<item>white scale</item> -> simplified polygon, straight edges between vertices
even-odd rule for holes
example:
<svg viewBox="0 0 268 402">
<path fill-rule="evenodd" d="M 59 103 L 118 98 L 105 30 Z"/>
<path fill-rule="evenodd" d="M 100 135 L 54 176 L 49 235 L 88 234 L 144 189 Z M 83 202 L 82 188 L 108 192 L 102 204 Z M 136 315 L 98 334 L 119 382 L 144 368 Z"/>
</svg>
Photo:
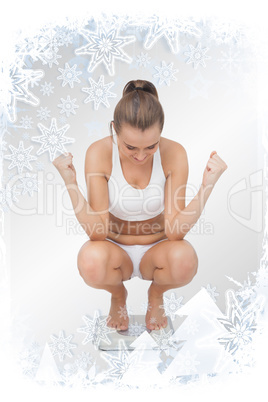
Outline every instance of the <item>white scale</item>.
<svg viewBox="0 0 268 402">
<path fill-rule="evenodd" d="M 149 335 L 156 334 L 160 334 L 161 330 L 151 330 L 146 328 L 145 321 L 145 315 L 129 315 L 129 326 L 127 330 L 115 330 L 107 334 L 107 338 L 111 341 L 110 345 L 106 340 L 101 339 L 98 346 L 98 349 L 104 351 L 114 351 L 122 349 L 122 342 L 127 350 L 133 350 L 136 348 L 131 345 L 134 341 L 146 331 Z M 169 316 L 167 316 L 167 327 L 162 329 L 166 332 L 172 330 L 172 334 L 174 331 L 173 326 Z M 154 348 L 147 343 L 145 349 L 151 350 Z M 101 316 L 100 319 L 103 319 L 107 316 Z M 153 337 L 152 338 L 152 344 L 155 344 Z"/>
</svg>

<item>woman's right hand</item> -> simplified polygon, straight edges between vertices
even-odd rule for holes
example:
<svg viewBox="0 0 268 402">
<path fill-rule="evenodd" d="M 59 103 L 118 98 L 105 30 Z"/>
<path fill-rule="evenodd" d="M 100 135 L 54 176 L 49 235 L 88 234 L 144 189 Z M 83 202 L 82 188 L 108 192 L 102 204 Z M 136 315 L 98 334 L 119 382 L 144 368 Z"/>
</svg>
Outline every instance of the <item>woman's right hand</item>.
<svg viewBox="0 0 268 402">
<path fill-rule="evenodd" d="M 216 151 L 212 151 L 210 155 L 210 159 L 208 161 L 204 172 L 203 175 L 202 185 L 203 185 L 205 189 L 207 186 L 211 188 L 212 187 L 213 188 L 221 175 L 228 167 L 224 161 L 220 158 Z"/>
<path fill-rule="evenodd" d="M 70 153 L 66 153 L 61 155 L 52 161 L 53 165 L 56 167 L 63 179 L 66 185 L 67 184 L 71 184 L 76 183 L 76 171 L 72 163 L 72 161 L 73 155 Z"/>
</svg>

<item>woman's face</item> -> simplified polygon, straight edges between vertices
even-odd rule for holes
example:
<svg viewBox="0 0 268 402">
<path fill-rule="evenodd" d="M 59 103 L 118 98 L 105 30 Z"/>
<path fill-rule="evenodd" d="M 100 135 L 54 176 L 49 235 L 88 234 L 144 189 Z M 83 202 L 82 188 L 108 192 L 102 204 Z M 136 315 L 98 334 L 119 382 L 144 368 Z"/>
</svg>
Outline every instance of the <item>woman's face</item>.
<svg viewBox="0 0 268 402">
<path fill-rule="evenodd" d="M 133 163 L 137 165 L 141 165 L 146 163 L 149 159 L 157 150 L 159 146 L 161 133 L 158 122 L 156 124 L 150 127 L 144 131 L 134 128 L 127 124 L 123 125 L 119 136 L 117 136 L 117 139 L 120 152 L 122 154 Z"/>
</svg>

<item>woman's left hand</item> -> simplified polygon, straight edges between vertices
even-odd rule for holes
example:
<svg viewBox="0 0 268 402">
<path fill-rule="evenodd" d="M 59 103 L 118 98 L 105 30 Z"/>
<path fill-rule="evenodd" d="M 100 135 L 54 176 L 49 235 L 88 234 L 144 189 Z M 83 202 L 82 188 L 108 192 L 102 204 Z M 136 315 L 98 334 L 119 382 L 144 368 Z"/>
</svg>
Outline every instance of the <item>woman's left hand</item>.
<svg viewBox="0 0 268 402">
<path fill-rule="evenodd" d="M 227 168 L 228 167 L 224 161 L 219 157 L 216 151 L 212 151 L 210 155 L 210 159 L 208 161 L 204 172 L 203 177 L 202 185 L 206 188 L 206 186 L 208 186 L 212 188 L 216 183 L 222 174 Z"/>
</svg>

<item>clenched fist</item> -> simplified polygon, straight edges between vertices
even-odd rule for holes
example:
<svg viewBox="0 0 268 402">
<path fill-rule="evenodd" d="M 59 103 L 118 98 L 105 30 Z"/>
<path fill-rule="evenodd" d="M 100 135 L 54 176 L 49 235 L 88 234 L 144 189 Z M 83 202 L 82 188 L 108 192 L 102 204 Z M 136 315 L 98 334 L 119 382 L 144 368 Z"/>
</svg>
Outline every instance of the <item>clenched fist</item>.
<svg viewBox="0 0 268 402">
<path fill-rule="evenodd" d="M 53 164 L 57 169 L 62 177 L 66 185 L 67 184 L 72 184 L 76 183 L 76 171 L 72 163 L 73 155 L 70 153 L 66 153 L 61 155 L 52 161 Z"/>
<path fill-rule="evenodd" d="M 212 151 L 214 152 L 211 152 L 210 157 L 208 161 L 203 175 L 203 179 L 202 184 L 204 187 L 208 186 L 212 188 L 215 185 L 219 178 L 222 174 L 227 168 L 228 167 L 224 161 L 219 157 L 216 151 Z"/>
</svg>

